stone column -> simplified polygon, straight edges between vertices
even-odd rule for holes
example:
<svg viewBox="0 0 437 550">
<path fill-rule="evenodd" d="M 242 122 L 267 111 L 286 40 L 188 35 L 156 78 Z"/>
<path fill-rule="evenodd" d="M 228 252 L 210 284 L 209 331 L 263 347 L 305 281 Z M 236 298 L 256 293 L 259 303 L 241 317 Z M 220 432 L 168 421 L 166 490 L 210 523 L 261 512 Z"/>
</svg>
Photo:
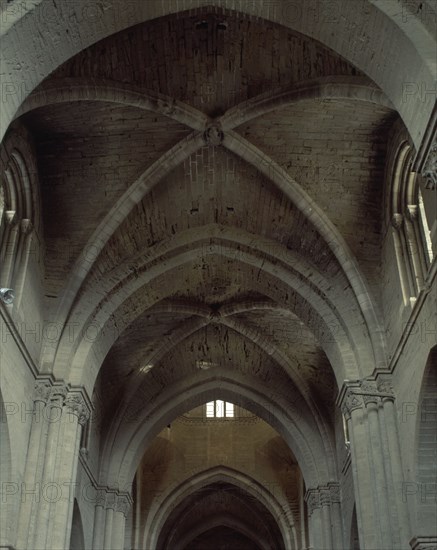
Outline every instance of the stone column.
<svg viewBox="0 0 437 550">
<path fill-rule="evenodd" d="M 381 526 L 377 499 L 373 485 L 370 441 L 364 402 L 359 382 L 346 382 L 343 387 L 339 397 L 342 406 L 342 410 L 347 422 L 350 439 L 352 468 L 360 545 L 361 550 L 382 548 Z"/>
<path fill-rule="evenodd" d="M 112 531 L 112 538 L 111 549 L 116 550 L 123 550 L 124 548 L 125 529 L 126 519 L 131 505 L 131 501 L 128 495 L 118 495 L 116 502 L 116 506 L 114 510 L 113 526 Z"/>
<path fill-rule="evenodd" d="M 102 489 L 97 490 L 96 500 L 94 521 L 93 538 L 93 549 L 103 548 L 104 546 L 105 520 L 106 518 L 106 511 L 105 507 L 106 503 L 106 491 Z"/>
<path fill-rule="evenodd" d="M 401 505 L 393 493 L 393 481 L 401 476 L 398 436 L 390 410 L 394 397 L 392 391 L 385 393 L 382 386 L 377 384 L 375 380 L 345 382 L 339 397 L 339 401 L 348 424 L 351 441 L 351 455 L 360 545 L 363 550 L 377 548 L 383 550 L 404 547 L 409 539 L 399 535 L 401 524 L 406 519 L 400 512 Z M 403 531 L 408 530 L 408 525 L 403 527 Z"/>
<path fill-rule="evenodd" d="M 329 491 L 330 505 L 330 511 L 331 523 L 333 546 L 334 549 L 343 549 L 343 534 L 342 521 L 341 506 L 340 487 L 339 483 L 335 482 L 331 482 L 326 485 Z"/>
<path fill-rule="evenodd" d="M 305 505 L 304 507 L 305 501 L 304 480 L 301 472 L 299 468 L 298 472 L 299 480 L 299 511 L 300 519 L 301 543 L 301 547 L 304 549 L 308 547 L 307 535 L 306 530 L 306 522 Z"/>
<path fill-rule="evenodd" d="M 386 442 L 390 466 L 390 481 L 389 486 L 392 493 L 392 502 L 391 509 L 394 516 L 394 524 L 395 532 L 399 534 L 399 545 L 404 544 L 409 540 L 411 532 L 411 525 L 409 513 L 403 494 L 404 478 L 401 456 L 401 449 L 398 435 L 397 414 L 395 406 L 395 397 L 390 378 L 386 376 L 380 376 L 377 381 L 378 387 L 381 397 L 383 410 L 382 421 L 382 431 L 384 431 L 383 437 Z"/>
<path fill-rule="evenodd" d="M 116 494 L 111 492 L 107 494 L 106 506 L 105 523 L 104 544 L 103 548 L 112 549 L 113 520 L 114 518 L 114 510 L 116 507 Z"/>
<path fill-rule="evenodd" d="M 382 548 L 393 548 L 394 539 L 393 538 L 394 532 L 390 512 L 389 480 L 388 482 L 389 465 L 383 454 L 383 444 L 380 427 L 380 419 L 381 413 L 380 409 L 381 399 L 375 382 L 362 381 L 361 388 L 364 394 L 363 398 L 366 408 L 368 432 L 371 451 L 371 466 L 373 490 L 376 497 L 376 504 L 379 510 L 379 516 L 381 531 Z"/>
<path fill-rule="evenodd" d="M 320 496 L 321 512 L 322 525 L 323 539 L 323 548 L 330 549 L 334 548 L 333 545 L 333 541 L 331 524 L 330 503 L 330 493 L 329 489 L 325 488 L 320 488 L 319 491 Z"/>
<path fill-rule="evenodd" d="M 70 536 L 74 494 L 78 457 L 81 426 L 88 416 L 90 408 L 80 389 L 72 389 L 62 382 L 54 382 L 48 377 L 37 381 L 35 390 L 34 407 L 23 491 L 22 503 L 20 512 L 17 545 L 21 549 L 31 549 L 54 548 L 61 550 L 68 548 Z M 35 492 L 34 498 L 28 500 L 27 495 L 31 489 Z"/>
<path fill-rule="evenodd" d="M 316 550 L 342 550 L 343 544 L 340 503 L 340 491 L 339 484 L 335 482 L 329 482 L 331 483 L 308 490 L 305 496 L 307 502 L 308 510 L 311 542 L 310 546 Z"/>
<path fill-rule="evenodd" d="M 73 513 L 74 497 L 74 489 L 76 481 L 82 428 L 89 418 L 89 409 L 80 391 L 70 389 L 65 397 L 60 426 L 62 444 L 58 452 L 55 476 L 56 481 L 61 491 L 61 498 L 52 507 L 50 542 L 48 547 L 62 550 L 69 548 Z"/>
<path fill-rule="evenodd" d="M 137 471 L 136 476 L 135 497 L 134 524 L 134 548 L 140 548 L 141 543 L 142 525 L 142 512 L 141 508 L 142 504 L 142 468 L 140 467 Z"/>
<path fill-rule="evenodd" d="M 62 489 L 56 482 L 56 461 L 58 453 L 63 443 L 60 432 L 63 409 L 63 403 L 68 389 L 61 383 L 51 388 L 51 394 L 46 408 L 48 421 L 46 446 L 45 450 L 43 470 L 41 478 L 41 496 L 37 511 L 34 529 L 33 544 L 30 548 L 40 549 L 45 548 L 51 548 L 47 540 L 50 533 L 50 526 L 52 503 L 58 499 L 59 493 Z"/>
<path fill-rule="evenodd" d="M 17 542 L 17 547 L 20 549 L 31 548 L 35 519 L 32 520 L 36 515 L 40 500 L 41 486 L 40 482 L 44 465 L 47 435 L 47 428 L 46 407 L 50 394 L 51 388 L 51 384 L 49 380 L 38 380 L 35 384 L 32 418 L 25 470 L 21 493 L 21 501 L 18 525 Z"/>
<path fill-rule="evenodd" d="M 323 550 L 328 549 L 323 540 L 323 525 L 319 490 L 316 488 L 312 489 L 308 489 L 305 496 L 305 499 L 307 503 L 309 527 L 309 538 L 310 548 L 317 550 Z"/>
</svg>

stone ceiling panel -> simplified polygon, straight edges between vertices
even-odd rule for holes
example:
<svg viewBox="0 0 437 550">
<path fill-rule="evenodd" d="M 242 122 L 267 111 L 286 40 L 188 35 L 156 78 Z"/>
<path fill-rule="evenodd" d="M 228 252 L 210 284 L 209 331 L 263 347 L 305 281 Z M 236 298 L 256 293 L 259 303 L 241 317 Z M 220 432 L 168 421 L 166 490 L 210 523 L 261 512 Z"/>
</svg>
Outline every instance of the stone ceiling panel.
<svg viewBox="0 0 437 550">
<path fill-rule="evenodd" d="M 52 74 L 51 79 L 76 76 L 85 77 L 108 78 L 124 83 L 128 82 L 147 89 L 157 91 L 188 103 L 202 111 L 214 116 L 221 114 L 228 108 L 258 94 L 275 87 L 327 75 L 352 75 L 361 74 L 354 67 L 327 48 L 309 38 L 273 23 L 255 19 L 242 15 L 231 15 L 221 11 L 204 9 L 194 14 L 180 14 L 176 16 L 163 18 L 136 26 L 101 41 L 75 56 Z"/>
<path fill-rule="evenodd" d="M 65 276 L 98 224 L 115 202 L 147 167 L 178 141 L 187 135 L 188 129 L 164 116 L 127 107 L 116 106 L 106 103 L 78 102 L 70 104 L 41 108 L 23 117 L 35 136 L 38 155 L 44 225 L 47 247 L 47 284 L 50 292 L 56 292 L 65 281 Z"/>
<path fill-rule="evenodd" d="M 378 293 L 381 233 L 381 207 L 387 136 L 393 122 L 393 114 L 386 108 L 355 101 L 324 100 L 302 102 L 262 116 L 240 127 L 238 131 L 273 159 L 297 181 L 325 212 L 338 229 L 358 259 L 364 272 L 371 282 L 374 290 Z"/>
</svg>

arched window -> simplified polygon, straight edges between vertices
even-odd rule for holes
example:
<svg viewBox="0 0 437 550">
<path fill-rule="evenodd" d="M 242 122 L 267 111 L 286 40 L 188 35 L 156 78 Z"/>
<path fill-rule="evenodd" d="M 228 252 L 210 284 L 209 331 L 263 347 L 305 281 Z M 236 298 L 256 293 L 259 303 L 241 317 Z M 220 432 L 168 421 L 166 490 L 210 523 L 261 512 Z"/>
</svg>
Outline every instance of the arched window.
<svg viewBox="0 0 437 550">
<path fill-rule="evenodd" d="M 423 288 L 429 268 L 433 260 L 433 255 L 430 231 L 419 183 L 420 176 L 412 170 L 413 152 L 408 142 L 404 141 L 398 149 L 393 168 L 391 202 L 391 218 L 393 229 L 393 238 L 404 304 L 409 305 L 414 305 L 416 298 Z"/>
<path fill-rule="evenodd" d="M 32 185 L 30 173 L 24 157 L 18 149 L 13 147 L 6 149 L 5 160 L 1 170 L 0 193 L 0 287 L 13 287 L 17 298 L 14 305 L 18 307 L 21 300 L 31 247 L 33 225 L 35 221 L 35 204 L 36 200 L 33 194 Z"/>
</svg>

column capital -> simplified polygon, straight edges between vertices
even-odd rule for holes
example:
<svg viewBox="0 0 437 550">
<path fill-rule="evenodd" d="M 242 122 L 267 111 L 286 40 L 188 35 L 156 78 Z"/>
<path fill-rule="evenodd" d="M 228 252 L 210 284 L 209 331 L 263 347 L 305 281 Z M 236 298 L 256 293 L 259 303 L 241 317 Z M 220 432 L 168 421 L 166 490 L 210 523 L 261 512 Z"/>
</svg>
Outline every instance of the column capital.
<svg viewBox="0 0 437 550">
<path fill-rule="evenodd" d="M 34 387 L 34 394 L 33 398 L 35 402 L 41 401 L 39 402 L 47 403 L 50 397 L 52 385 L 49 379 L 36 379 Z"/>
<path fill-rule="evenodd" d="M 320 487 L 319 490 L 319 498 L 321 506 L 330 506 L 331 504 L 331 493 L 329 488 L 327 487 Z"/>
<path fill-rule="evenodd" d="M 114 491 L 107 490 L 106 493 L 106 509 L 112 509 L 115 511 L 117 507 L 117 495 Z"/>
<path fill-rule="evenodd" d="M 35 379 L 34 394 L 34 402 L 38 401 L 55 406 L 62 407 L 66 407 L 68 412 L 77 416 L 78 420 L 81 425 L 85 424 L 89 418 L 92 410 L 92 405 L 83 387 L 71 387 L 70 384 L 60 380 L 55 380 L 49 375 L 44 375 Z"/>
<path fill-rule="evenodd" d="M 395 401 L 395 395 L 392 382 L 391 377 L 385 376 L 380 376 L 377 380 L 377 384 L 378 390 L 382 395 L 382 399 L 390 400 Z"/>
<path fill-rule="evenodd" d="M 361 390 L 363 398 L 365 405 L 372 403 L 378 404 L 380 397 L 376 382 L 375 381 L 361 380 Z"/>
<path fill-rule="evenodd" d="M 132 503 L 130 496 L 126 494 L 122 494 L 117 496 L 116 509 L 116 511 L 122 513 L 126 518 L 127 516 L 129 511 Z"/>
<path fill-rule="evenodd" d="M 305 495 L 304 499 L 307 504 L 309 517 L 310 516 L 311 516 L 315 509 L 321 508 L 320 507 L 320 494 L 318 489 L 308 489 L 305 494 Z"/>
<path fill-rule="evenodd" d="M 105 507 L 106 503 L 106 490 L 104 489 L 97 489 L 96 492 L 96 506 L 100 506 Z"/>
<path fill-rule="evenodd" d="M 394 400 L 394 392 L 389 378 L 384 377 L 377 380 L 369 380 L 367 379 L 351 381 L 345 381 L 337 399 L 337 404 L 341 409 L 347 419 L 353 410 L 363 408 L 371 403 L 377 404 L 385 399 Z"/>
<path fill-rule="evenodd" d="M 360 393 L 360 380 L 353 381 L 345 380 L 337 399 L 337 403 L 345 417 L 348 418 L 350 417 L 352 411 L 356 409 L 364 408 L 364 401 L 362 396 Z"/>
<path fill-rule="evenodd" d="M 84 396 L 81 389 L 69 389 L 68 393 L 67 393 L 65 398 L 64 403 L 68 411 L 78 417 L 78 421 L 82 426 L 87 422 L 89 418 L 91 413 L 91 409 Z"/>
<path fill-rule="evenodd" d="M 330 502 L 333 503 L 340 503 L 341 501 L 340 484 L 337 482 L 330 482 L 327 484 L 330 494 Z"/>
<path fill-rule="evenodd" d="M 338 482 L 329 482 L 325 485 L 320 485 L 317 487 L 308 489 L 305 495 L 305 500 L 307 503 L 308 508 L 313 510 L 322 506 L 329 506 L 334 503 L 340 503 L 341 499 L 340 494 L 340 486 Z"/>
</svg>

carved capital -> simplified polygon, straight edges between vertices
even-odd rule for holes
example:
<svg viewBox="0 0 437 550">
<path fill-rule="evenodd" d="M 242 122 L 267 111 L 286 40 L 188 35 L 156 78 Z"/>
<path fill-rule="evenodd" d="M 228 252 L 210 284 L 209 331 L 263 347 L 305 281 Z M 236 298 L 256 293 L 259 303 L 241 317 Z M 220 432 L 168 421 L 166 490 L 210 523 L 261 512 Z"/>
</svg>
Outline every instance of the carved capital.
<svg viewBox="0 0 437 550">
<path fill-rule="evenodd" d="M 361 391 L 363 398 L 365 404 L 373 403 L 377 404 L 380 400 L 380 398 L 376 383 L 376 382 L 372 381 L 368 381 L 366 380 L 361 382 Z"/>
<path fill-rule="evenodd" d="M 88 406 L 85 400 L 80 391 L 74 390 L 70 390 L 66 396 L 64 404 L 67 409 L 69 413 L 73 414 L 78 417 L 78 421 L 82 426 L 86 423 L 90 416 L 90 411 Z"/>
<path fill-rule="evenodd" d="M 356 393 L 356 389 L 351 387 L 346 387 L 345 394 L 343 400 L 342 407 L 341 405 L 342 411 L 346 418 L 350 417 L 353 410 L 359 409 L 364 407 L 364 401 L 362 395 Z"/>
<path fill-rule="evenodd" d="M 331 496 L 329 488 L 325 487 L 319 489 L 320 501 L 321 506 L 330 506 L 331 502 Z"/>
<path fill-rule="evenodd" d="M 68 389 L 65 383 L 59 382 L 52 386 L 50 394 L 50 404 L 57 407 L 62 408 L 64 404 L 64 401 L 68 393 Z"/>
<path fill-rule="evenodd" d="M 223 142 L 224 136 L 222 129 L 220 124 L 214 122 L 207 126 L 203 135 L 204 140 L 207 145 L 214 146 L 218 146 Z"/>
<path fill-rule="evenodd" d="M 120 495 L 117 497 L 116 506 L 116 511 L 122 513 L 126 518 L 129 511 L 131 504 L 130 500 L 127 495 Z"/>
<path fill-rule="evenodd" d="M 107 491 L 106 494 L 106 507 L 107 509 L 111 509 L 115 511 L 117 507 L 117 497 L 116 493 Z"/>
<path fill-rule="evenodd" d="M 51 394 L 51 390 L 52 386 L 48 380 L 36 380 L 34 390 L 34 402 L 39 401 L 45 403 L 47 403 Z"/>
<path fill-rule="evenodd" d="M 308 510 L 308 514 L 311 516 L 315 509 L 321 508 L 320 507 L 320 493 L 318 489 L 308 489 L 305 495 L 305 500 L 307 504 Z"/>
<path fill-rule="evenodd" d="M 68 384 L 62 381 L 53 382 L 49 377 L 41 377 L 35 381 L 34 392 L 34 401 L 42 402 L 50 407 L 57 407 L 61 409 L 66 408 L 67 412 L 76 415 L 80 424 L 84 424 L 89 419 L 91 411 L 91 406 L 84 396 L 84 390 L 80 388 L 75 388 L 71 389 Z"/>
<path fill-rule="evenodd" d="M 339 483 L 334 482 L 330 482 L 329 484 L 328 482 L 328 488 L 330 492 L 330 499 L 331 503 L 340 503 L 341 501 L 340 487 Z"/>
<path fill-rule="evenodd" d="M 377 384 L 378 388 L 379 393 L 380 392 L 382 400 L 386 400 L 385 399 L 394 401 L 395 400 L 395 396 L 393 386 L 390 378 L 378 378 Z"/>
<path fill-rule="evenodd" d="M 371 403 L 377 404 L 386 396 L 380 389 L 376 382 L 371 380 L 359 380 L 352 382 L 346 381 L 341 391 L 337 402 L 346 418 L 350 418 L 351 414 L 353 410 L 362 408 Z M 392 395 L 389 391 L 388 396 Z"/>
<path fill-rule="evenodd" d="M 105 507 L 106 501 L 106 491 L 103 489 L 98 489 L 96 493 L 96 506 L 100 506 Z"/>
<path fill-rule="evenodd" d="M 391 223 L 393 227 L 397 230 L 399 230 L 402 226 L 403 222 L 403 218 L 402 214 L 396 213 L 394 213 L 392 218 Z"/>
</svg>

